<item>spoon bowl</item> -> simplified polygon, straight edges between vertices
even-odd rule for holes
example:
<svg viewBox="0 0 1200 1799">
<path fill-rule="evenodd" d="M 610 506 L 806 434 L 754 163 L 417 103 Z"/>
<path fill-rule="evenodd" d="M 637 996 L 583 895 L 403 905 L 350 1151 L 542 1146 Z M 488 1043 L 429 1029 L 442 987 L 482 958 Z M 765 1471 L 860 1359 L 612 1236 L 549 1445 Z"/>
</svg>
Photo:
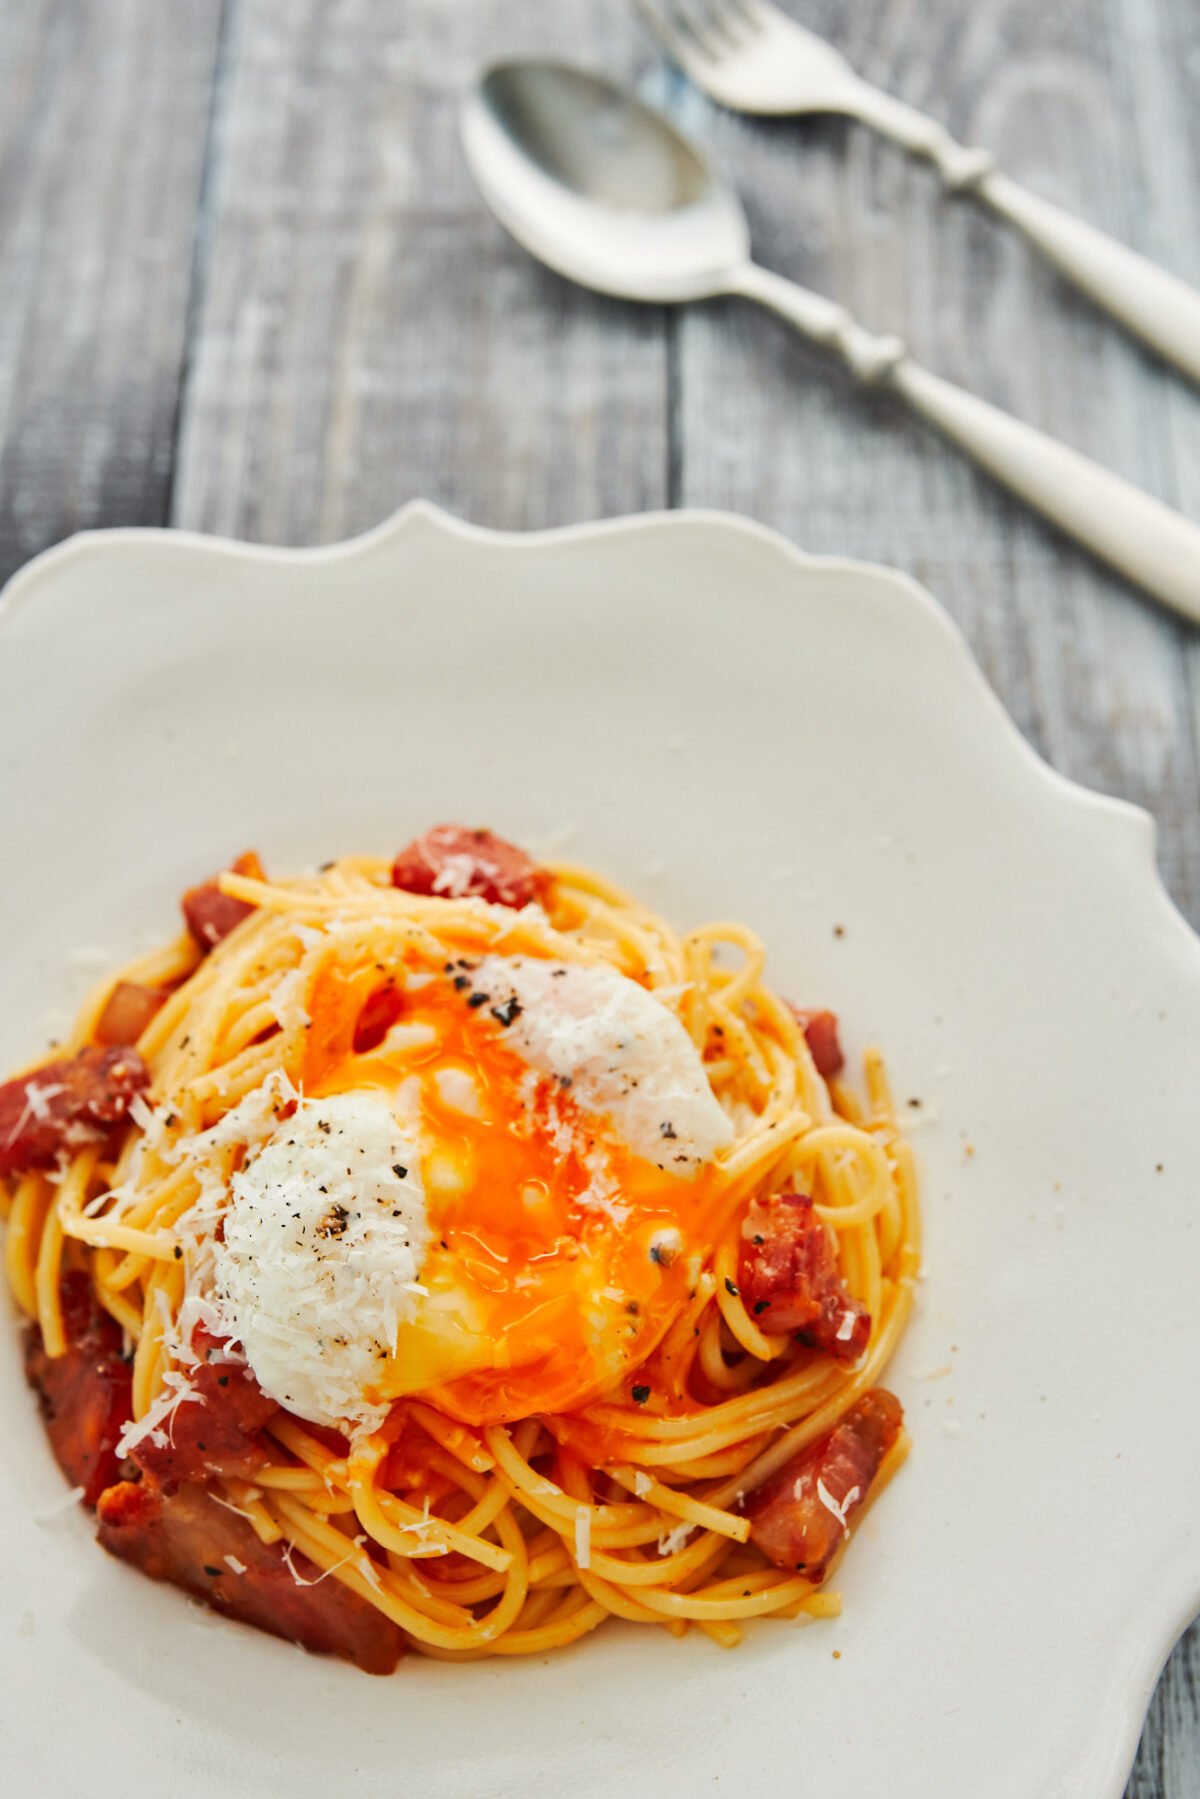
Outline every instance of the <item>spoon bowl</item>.
<svg viewBox="0 0 1200 1799">
<path fill-rule="evenodd" d="M 736 193 L 714 161 L 662 116 L 602 76 L 557 63 L 537 61 L 494 65 L 463 102 L 462 133 L 467 161 L 485 199 L 500 222 L 533 256 L 571 280 L 612 296 L 662 304 L 730 295 L 753 300 L 785 319 L 805 338 L 835 353 L 858 380 L 887 388 L 1029 504 L 1185 616 L 1200 623 L 1200 528 L 1059 443 L 918 366 L 898 338 L 868 332 L 838 304 L 751 263 L 748 221 Z"/>
<path fill-rule="evenodd" d="M 749 226 L 737 195 L 711 159 L 663 117 L 605 78 L 550 61 L 497 64 L 488 70 L 463 104 L 462 137 L 468 164 L 486 202 L 503 225 L 530 253 L 563 275 L 593 289 L 627 299 L 666 303 L 709 297 L 729 290 L 732 275 L 749 256 Z"/>
</svg>

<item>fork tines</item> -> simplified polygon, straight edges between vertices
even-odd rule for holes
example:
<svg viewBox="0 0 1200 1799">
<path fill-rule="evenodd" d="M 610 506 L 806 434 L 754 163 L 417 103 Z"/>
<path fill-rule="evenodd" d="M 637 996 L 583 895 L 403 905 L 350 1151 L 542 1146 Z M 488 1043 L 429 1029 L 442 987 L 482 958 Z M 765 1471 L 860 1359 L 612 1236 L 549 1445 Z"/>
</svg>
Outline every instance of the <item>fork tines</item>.
<svg viewBox="0 0 1200 1799">
<path fill-rule="evenodd" d="M 634 5 L 647 26 L 671 56 L 686 67 L 690 61 L 700 58 L 718 60 L 732 51 L 744 47 L 761 30 L 764 20 L 757 0 L 634 0 Z"/>
</svg>

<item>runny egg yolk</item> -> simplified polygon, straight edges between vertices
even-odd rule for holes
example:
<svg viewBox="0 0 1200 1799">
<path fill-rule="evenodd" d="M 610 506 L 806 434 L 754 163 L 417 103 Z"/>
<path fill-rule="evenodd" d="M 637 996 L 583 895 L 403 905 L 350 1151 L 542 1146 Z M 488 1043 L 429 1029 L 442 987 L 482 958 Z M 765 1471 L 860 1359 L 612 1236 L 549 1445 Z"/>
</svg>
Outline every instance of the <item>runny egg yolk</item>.
<svg viewBox="0 0 1200 1799">
<path fill-rule="evenodd" d="M 506 1014 L 477 995 L 459 968 L 397 980 L 389 998 L 387 975 L 375 967 L 346 972 L 335 967 L 322 974 L 312 994 L 303 1085 L 312 1098 L 366 1089 L 381 1092 L 420 1142 L 430 1245 L 417 1277 L 426 1294 L 378 1374 L 378 1399 L 421 1393 L 466 1423 L 481 1424 L 570 1409 L 616 1383 L 652 1351 L 687 1297 L 690 1259 L 704 1245 L 722 1178 L 715 1163 L 677 1173 L 630 1149 L 612 1116 L 584 1110 L 567 1079 L 538 1072 L 506 1042 Z M 363 1017 L 387 1020 L 381 1041 L 363 1046 Z"/>
</svg>

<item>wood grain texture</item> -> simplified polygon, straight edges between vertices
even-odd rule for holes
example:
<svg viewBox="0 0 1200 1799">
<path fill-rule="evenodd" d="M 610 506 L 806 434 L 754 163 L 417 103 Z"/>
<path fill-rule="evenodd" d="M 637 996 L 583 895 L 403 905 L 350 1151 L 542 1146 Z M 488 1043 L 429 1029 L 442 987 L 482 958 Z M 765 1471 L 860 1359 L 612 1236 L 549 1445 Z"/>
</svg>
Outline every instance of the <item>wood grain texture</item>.
<svg viewBox="0 0 1200 1799">
<path fill-rule="evenodd" d="M 174 522 L 241 536 L 302 543 L 337 539 L 375 522 L 409 497 L 423 495 L 479 522 L 520 528 L 665 504 L 667 401 L 663 318 L 656 309 L 625 309 L 574 290 L 515 253 L 480 207 L 457 144 L 457 97 L 484 59 L 535 47 L 627 65 L 640 39 L 624 9 L 604 0 L 549 9 L 527 0 L 517 5 L 378 4 L 378 0 L 236 0 L 232 31 L 231 80 L 217 123 L 211 240 L 184 412 Z"/>
<path fill-rule="evenodd" d="M 733 304 L 669 316 L 594 299 L 543 273 L 505 240 L 475 199 L 457 144 L 456 103 L 464 83 L 488 57 L 538 50 L 595 62 L 634 80 L 717 146 L 744 190 L 762 260 L 846 302 L 872 327 L 900 330 L 927 364 L 1059 435 L 1200 519 L 1200 395 L 1123 337 L 1008 232 L 966 201 L 944 202 L 934 176 L 860 130 L 832 121 L 753 123 L 716 111 L 663 67 L 619 0 L 104 0 L 5 0 L 0 9 L 0 573 L 78 525 L 161 521 L 283 543 L 329 541 L 369 525 L 417 493 L 484 523 L 517 529 L 677 503 L 734 507 L 775 525 L 811 549 L 881 559 L 913 572 L 949 607 L 1019 726 L 1067 774 L 1146 804 L 1159 818 L 1164 875 L 1181 907 L 1200 923 L 1200 640 L 1028 516 L 888 402 L 858 392 L 765 317 Z M 997 153 L 1008 171 L 1200 284 L 1200 9 L 1190 0 L 787 0 L 871 77 Z M 1200 1789 L 1200 1631 L 1190 1632 L 1169 1662 L 1151 1711 L 1128 1799 L 1191 1799 Z"/>
<path fill-rule="evenodd" d="M 0 10 L 0 579 L 45 545 L 88 525 L 167 522 L 171 486 L 177 404 L 185 346 L 195 218 L 205 156 L 207 119 L 222 0 L 104 0 L 5 0 Z"/>
</svg>

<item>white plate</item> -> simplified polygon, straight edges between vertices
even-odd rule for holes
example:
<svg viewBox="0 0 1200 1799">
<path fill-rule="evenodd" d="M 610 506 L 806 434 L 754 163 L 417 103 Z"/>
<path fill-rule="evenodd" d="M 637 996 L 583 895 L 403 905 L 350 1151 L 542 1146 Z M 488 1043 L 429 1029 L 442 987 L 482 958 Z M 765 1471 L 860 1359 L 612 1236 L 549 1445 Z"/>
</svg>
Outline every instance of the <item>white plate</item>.
<svg viewBox="0 0 1200 1799">
<path fill-rule="evenodd" d="M 82 537 L 31 564 L 13 583 L 0 627 L 1 1065 L 27 1057 L 97 971 L 73 951 L 116 959 L 172 931 L 183 885 L 252 843 L 281 871 L 349 849 L 387 853 L 426 822 L 459 817 L 595 863 L 682 923 L 733 914 L 764 933 L 781 989 L 842 1013 L 850 1046 L 885 1045 L 899 1093 L 941 1113 L 921 1135 L 929 1272 L 893 1380 L 909 1410 L 915 1454 L 862 1531 L 840 1575 L 845 1617 L 834 1625 L 754 1627 L 738 1652 L 615 1625 L 555 1659 L 456 1667 L 411 1659 L 386 1683 L 215 1620 L 104 1557 L 76 1513 L 37 1520 L 62 1495 L 11 1345 L 0 1364 L 6 1450 L 0 1465 L 6 1767 L 46 1794 L 362 1794 L 642 1796 L 769 1791 L 1018 1799 L 1119 1794 L 1162 1657 L 1200 1602 L 1195 1285 L 1200 948 L 1157 882 L 1147 817 L 1064 783 L 1021 744 L 940 610 L 907 579 L 859 565 L 807 561 L 766 531 L 712 515 L 660 517 L 519 539 L 474 531 L 420 505 L 365 538 L 328 550 L 285 553 L 149 531 Z"/>
</svg>

